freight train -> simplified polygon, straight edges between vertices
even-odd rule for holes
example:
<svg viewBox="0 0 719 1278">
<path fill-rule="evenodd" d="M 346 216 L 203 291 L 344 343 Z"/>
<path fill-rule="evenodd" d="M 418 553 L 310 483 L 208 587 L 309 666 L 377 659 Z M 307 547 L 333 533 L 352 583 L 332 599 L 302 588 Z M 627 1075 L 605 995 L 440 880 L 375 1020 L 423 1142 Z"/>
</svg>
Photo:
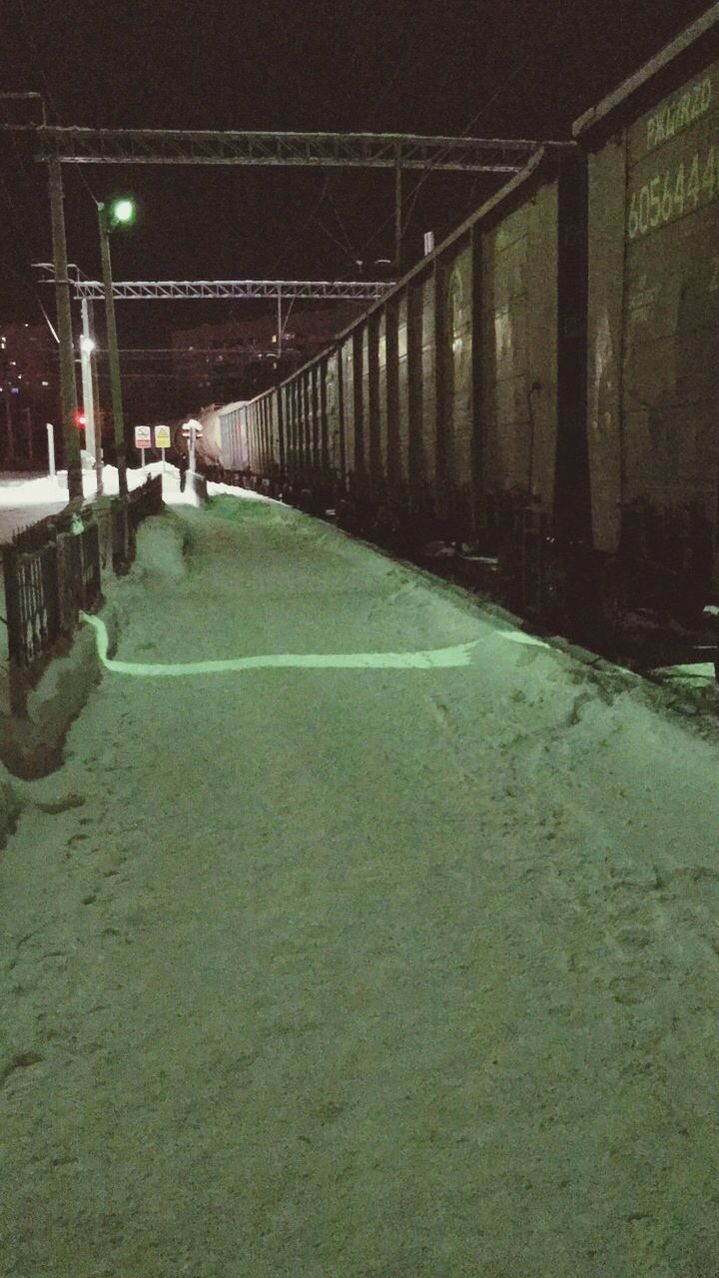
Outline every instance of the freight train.
<svg viewBox="0 0 719 1278">
<path fill-rule="evenodd" d="M 574 123 L 572 142 L 544 145 L 521 171 L 323 352 L 280 385 L 246 403 L 218 410 L 221 463 L 315 514 L 334 509 L 339 524 L 407 555 L 440 543 L 460 578 L 491 589 L 512 608 L 551 625 L 656 661 L 718 656 L 710 614 L 719 599 L 719 6 L 715 5 L 626 83 Z"/>
</svg>

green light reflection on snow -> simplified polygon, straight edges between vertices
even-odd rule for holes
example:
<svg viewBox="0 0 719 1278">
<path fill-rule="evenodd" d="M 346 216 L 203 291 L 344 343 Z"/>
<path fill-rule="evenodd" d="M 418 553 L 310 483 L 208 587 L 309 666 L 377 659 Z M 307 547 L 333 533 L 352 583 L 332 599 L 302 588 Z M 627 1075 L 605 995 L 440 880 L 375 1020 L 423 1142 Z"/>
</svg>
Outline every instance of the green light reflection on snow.
<svg viewBox="0 0 719 1278">
<path fill-rule="evenodd" d="M 263 668 L 288 668 L 383 669 L 398 668 L 430 669 L 468 666 L 478 640 L 440 649 L 400 653 L 385 652 L 371 653 L 311 654 L 270 654 L 232 659 L 178 664 L 146 664 L 112 660 L 108 658 L 108 637 L 106 628 L 101 618 L 80 612 L 81 620 L 95 631 L 98 655 L 104 667 L 110 672 L 137 677 L 181 677 L 206 674 L 238 672 Z"/>
</svg>

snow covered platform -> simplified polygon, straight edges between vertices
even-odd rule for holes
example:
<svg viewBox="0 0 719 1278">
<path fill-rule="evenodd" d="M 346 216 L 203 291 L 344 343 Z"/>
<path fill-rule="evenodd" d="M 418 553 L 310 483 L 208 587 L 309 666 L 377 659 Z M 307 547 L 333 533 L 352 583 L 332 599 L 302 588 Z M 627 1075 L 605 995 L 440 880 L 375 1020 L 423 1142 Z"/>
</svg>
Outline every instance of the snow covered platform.
<svg viewBox="0 0 719 1278">
<path fill-rule="evenodd" d="M 69 737 L 63 769 L 38 783 L 1 779 L 22 809 L 0 864 L 0 998 L 4 1011 L 0 1055 L 0 1272 L 31 1278 L 178 1278 L 500 1278 L 662 1278 L 711 1273 L 719 1250 L 716 1209 L 719 986 L 719 739 L 702 712 L 689 722 L 666 709 L 677 694 L 530 636 L 457 589 L 394 561 L 293 510 L 234 488 L 200 509 L 178 506 L 139 529 L 137 564 L 108 590 L 121 622 L 119 644 Z"/>
</svg>

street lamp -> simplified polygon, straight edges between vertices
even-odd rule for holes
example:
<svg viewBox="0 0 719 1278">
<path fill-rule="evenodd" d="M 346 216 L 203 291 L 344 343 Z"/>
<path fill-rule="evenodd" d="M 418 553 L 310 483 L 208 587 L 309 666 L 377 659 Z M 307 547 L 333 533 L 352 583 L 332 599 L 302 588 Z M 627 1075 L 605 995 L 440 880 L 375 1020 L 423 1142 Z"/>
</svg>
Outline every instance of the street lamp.
<svg viewBox="0 0 719 1278">
<path fill-rule="evenodd" d="M 96 430 L 93 379 L 92 375 L 91 358 L 92 352 L 97 348 L 90 332 L 88 300 L 83 298 L 81 302 L 82 325 L 83 331 L 80 340 L 80 354 L 82 385 L 82 399 L 85 418 L 85 444 L 87 452 L 94 460 L 96 471 L 96 485 L 97 495 L 100 496 L 102 491 L 102 456 L 101 441 Z"/>
<path fill-rule="evenodd" d="M 135 219 L 136 207 L 134 201 L 127 197 L 122 197 L 109 204 L 98 202 L 99 223 L 108 348 L 111 394 L 120 497 L 127 497 L 127 476 L 126 453 L 118 345 L 113 292 L 109 238 L 110 232 L 120 226 L 130 225 Z"/>
</svg>

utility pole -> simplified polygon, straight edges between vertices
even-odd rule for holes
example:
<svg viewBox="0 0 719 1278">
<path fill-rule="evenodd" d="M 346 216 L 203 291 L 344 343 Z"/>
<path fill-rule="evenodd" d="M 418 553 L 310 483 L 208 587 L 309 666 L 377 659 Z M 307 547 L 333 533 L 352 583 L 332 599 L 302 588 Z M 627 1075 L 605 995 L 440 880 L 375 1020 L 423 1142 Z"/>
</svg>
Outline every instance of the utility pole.
<svg viewBox="0 0 719 1278">
<path fill-rule="evenodd" d="M 77 391 L 76 387 L 72 327 L 65 224 L 63 204 L 64 200 L 60 161 L 51 158 L 48 163 L 50 193 L 54 271 L 57 305 L 60 363 L 60 379 L 63 425 L 63 434 L 68 481 L 68 494 L 70 502 L 83 499 L 80 440 L 77 424 Z"/>
<path fill-rule="evenodd" d="M 402 172 L 400 147 L 397 147 L 395 155 L 395 241 L 394 268 L 397 279 L 401 276 L 402 270 Z"/>
<path fill-rule="evenodd" d="M 109 234 L 109 221 L 106 206 L 101 202 L 98 206 L 107 337 L 114 433 L 120 497 L 125 498 L 128 492 L 126 450 L 118 344 L 113 294 Z"/>
<path fill-rule="evenodd" d="M 104 420 L 104 412 L 100 397 L 98 369 L 98 358 L 91 362 L 93 394 L 93 403 L 95 418 L 96 448 L 97 446 L 96 462 L 97 496 L 103 495 L 103 474 L 104 454 L 103 450 Z M 89 311 L 89 324 L 91 337 L 95 340 L 95 326 L 93 301 L 89 301 L 88 305 Z"/>
<path fill-rule="evenodd" d="M 25 409 L 27 430 L 28 456 L 29 460 L 33 460 L 33 428 L 31 408 L 28 405 Z"/>
<path fill-rule="evenodd" d="M 277 354 L 279 358 L 282 353 L 282 299 L 281 290 L 278 290 L 277 299 Z"/>
</svg>

